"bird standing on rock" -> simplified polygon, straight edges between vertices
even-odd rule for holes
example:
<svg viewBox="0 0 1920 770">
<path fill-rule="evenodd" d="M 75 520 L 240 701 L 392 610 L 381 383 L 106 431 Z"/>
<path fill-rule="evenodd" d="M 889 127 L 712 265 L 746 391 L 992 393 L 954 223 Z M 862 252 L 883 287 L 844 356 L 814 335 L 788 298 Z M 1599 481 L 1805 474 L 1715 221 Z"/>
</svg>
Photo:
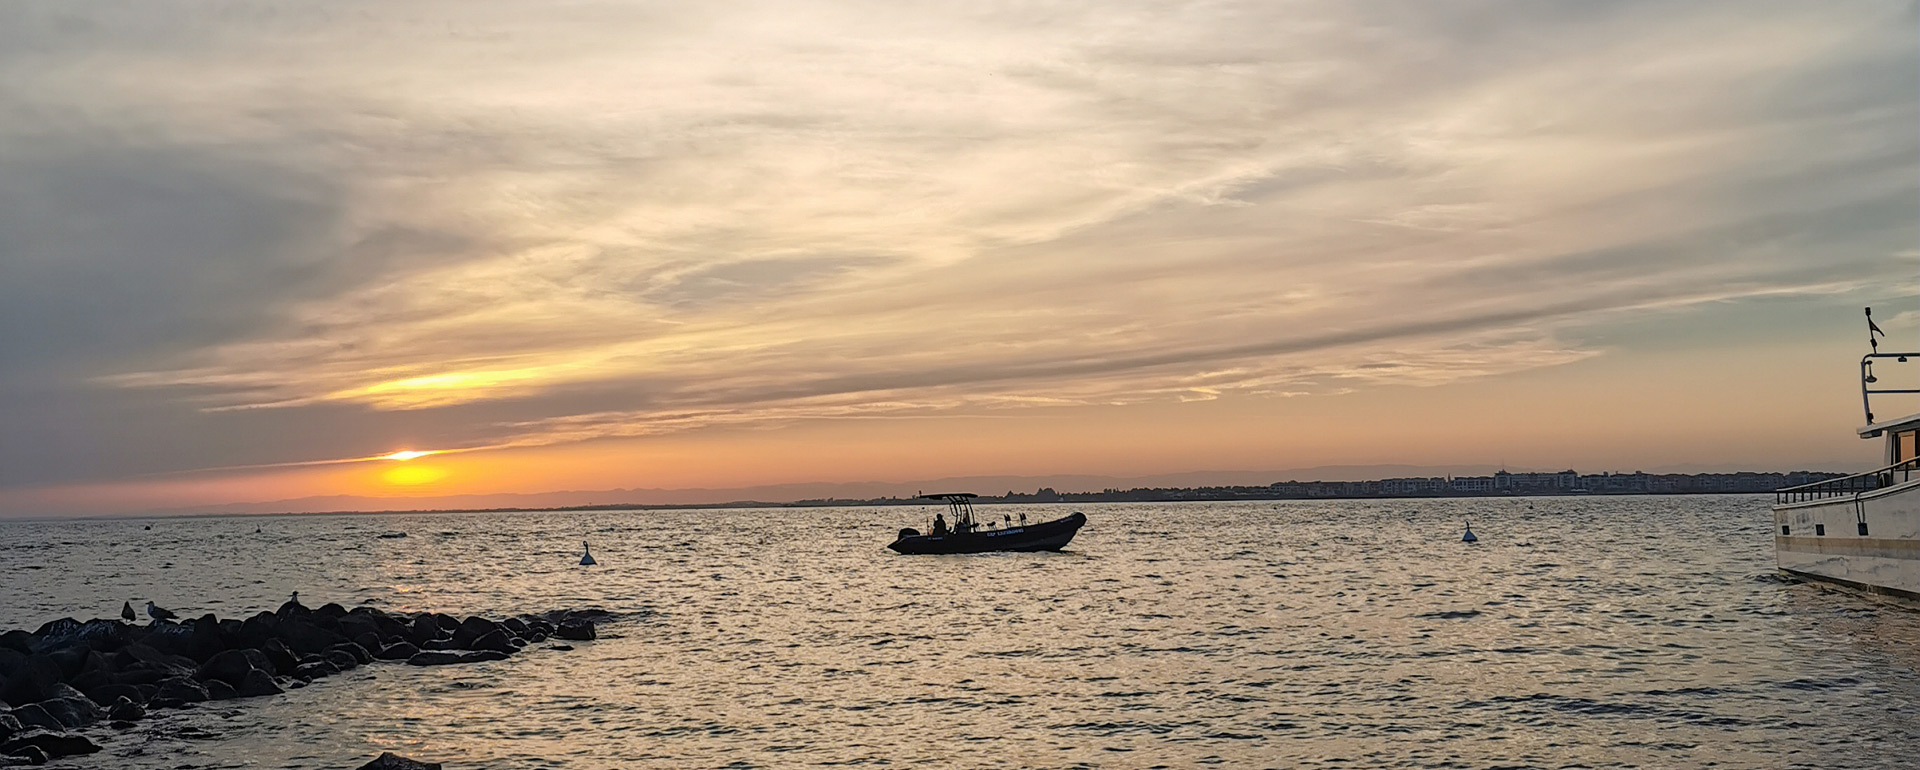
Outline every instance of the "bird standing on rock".
<svg viewBox="0 0 1920 770">
<path fill-rule="evenodd" d="M 155 605 L 151 600 L 146 603 L 146 613 L 155 620 L 168 620 L 177 619 L 177 615 L 170 611 Z"/>
<path fill-rule="evenodd" d="M 120 614 L 125 621 L 130 623 L 136 621 L 137 617 L 129 602 L 123 602 L 123 607 Z"/>
</svg>

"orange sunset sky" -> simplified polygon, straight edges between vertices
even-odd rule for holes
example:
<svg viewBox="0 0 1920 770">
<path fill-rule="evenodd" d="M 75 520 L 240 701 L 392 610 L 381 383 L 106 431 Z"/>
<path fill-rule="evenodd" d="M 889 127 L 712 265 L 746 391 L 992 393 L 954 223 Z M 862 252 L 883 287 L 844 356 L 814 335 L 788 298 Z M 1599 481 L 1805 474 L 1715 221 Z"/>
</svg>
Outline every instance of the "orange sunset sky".
<svg viewBox="0 0 1920 770">
<path fill-rule="evenodd" d="M 0 438 L 0 516 L 122 513 L 333 495 L 412 497 L 624 488 L 721 490 L 775 484 L 1077 474 L 1123 476 L 1378 465 L 1601 471 L 1867 469 L 1880 450 L 1856 437 L 1865 305 L 1890 335 L 1882 349 L 1920 348 L 1920 22 L 1912 2 L 1600 2 L 894 3 L 386 2 L 166 4 L 113 1 L 0 5 Z"/>
</svg>

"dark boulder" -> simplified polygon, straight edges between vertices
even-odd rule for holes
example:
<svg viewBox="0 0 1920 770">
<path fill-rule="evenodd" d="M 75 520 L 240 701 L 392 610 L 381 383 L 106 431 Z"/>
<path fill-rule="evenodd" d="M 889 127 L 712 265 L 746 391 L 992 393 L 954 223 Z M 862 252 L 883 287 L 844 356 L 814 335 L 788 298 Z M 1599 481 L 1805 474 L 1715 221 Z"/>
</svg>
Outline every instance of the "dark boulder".
<svg viewBox="0 0 1920 770">
<path fill-rule="evenodd" d="M 33 747 L 49 759 L 98 752 L 101 748 L 85 737 L 43 730 L 29 730 L 11 738 L 4 743 L 0 743 L 0 754 L 13 755 L 20 755 L 20 748 Z"/>
<path fill-rule="evenodd" d="M 494 651 L 423 651 L 406 660 L 409 665 L 423 666 L 472 663 L 507 659 L 507 654 Z"/>
<path fill-rule="evenodd" d="M 20 664 L 27 658 L 28 654 L 8 647 L 0 646 L 0 684 L 4 684 L 7 679 Z"/>
<path fill-rule="evenodd" d="M 45 655 L 29 655 L 20 662 L 0 690 L 0 699 L 12 703 L 33 703 L 51 696 L 53 687 L 65 678 L 60 666 L 54 659 Z"/>
<path fill-rule="evenodd" d="M 219 680 L 207 680 L 204 685 L 207 691 L 209 700 L 227 700 L 238 697 L 237 689 L 233 686 Z"/>
<path fill-rule="evenodd" d="M 194 678 L 204 682 L 211 681 L 220 681 L 236 687 L 254 670 L 272 670 L 274 666 L 263 651 L 254 649 L 229 649 L 216 654 L 196 670 Z"/>
<path fill-rule="evenodd" d="M 343 650 L 333 650 L 325 654 L 325 660 L 339 671 L 349 671 L 360 665 L 358 658 L 354 655 Z"/>
<path fill-rule="evenodd" d="M 57 720 L 66 729 L 77 729 L 94 723 L 106 717 L 106 711 L 85 695 L 65 684 L 56 684 L 53 697 L 32 705 L 42 708 Z"/>
<path fill-rule="evenodd" d="M 146 711 L 140 704 L 127 698 L 123 697 L 114 702 L 108 709 L 108 717 L 117 722 L 130 722 L 146 718 Z"/>
<path fill-rule="evenodd" d="M 296 667 L 294 676 L 306 680 L 311 680 L 330 676 L 339 673 L 340 669 L 332 663 L 325 660 L 319 660 L 313 662 L 303 663 Z"/>
<path fill-rule="evenodd" d="M 315 615 L 337 621 L 341 618 L 345 617 L 348 613 L 347 609 L 337 603 L 328 603 L 313 611 Z"/>
<path fill-rule="evenodd" d="M 474 616 L 465 619 L 453 633 L 453 640 L 461 647 L 470 649 L 473 642 L 481 637 L 499 630 L 499 624 L 485 618 Z"/>
<path fill-rule="evenodd" d="M 81 622 L 69 617 L 46 622 L 32 633 L 32 637 L 37 641 L 35 645 L 37 649 L 53 644 L 59 644 L 75 636 L 83 626 Z"/>
<path fill-rule="evenodd" d="M 510 617 L 500 622 L 504 627 L 515 636 L 525 637 L 531 629 L 524 620 L 518 617 Z"/>
<path fill-rule="evenodd" d="M 396 755 L 390 752 L 384 752 L 378 757 L 362 766 L 357 770 L 441 770 L 443 766 L 439 763 L 426 763 Z"/>
<path fill-rule="evenodd" d="M 384 647 L 376 654 L 377 658 L 383 660 L 406 660 L 421 651 L 415 645 L 402 641 Z"/>
<path fill-rule="evenodd" d="M 189 677 L 181 676 L 167 679 L 161 682 L 158 689 L 149 701 L 149 705 L 161 708 L 173 708 L 189 703 L 203 702 L 209 700 L 209 692 L 205 686 Z"/>
<path fill-rule="evenodd" d="M 15 717 L 9 713 L 0 713 L 0 741 L 4 741 L 16 734 L 22 732 L 25 728 L 21 722 Z"/>
<path fill-rule="evenodd" d="M 513 639 L 502 629 L 497 629 L 469 643 L 466 648 L 473 650 L 489 650 L 509 654 L 517 652 L 519 648 L 513 645 Z"/>
<path fill-rule="evenodd" d="M 388 642 L 382 638 L 379 634 L 373 633 L 363 633 L 356 636 L 349 641 L 370 652 L 374 652 L 383 648 Z"/>
<path fill-rule="evenodd" d="M 122 684 L 136 686 L 156 684 L 161 681 L 175 676 L 190 675 L 190 671 L 183 673 L 177 671 L 150 667 L 146 664 L 140 663 L 111 675 L 110 684 Z"/>
<path fill-rule="evenodd" d="M 277 634 L 280 619 L 272 613 L 261 612 L 243 621 L 237 634 L 237 643 L 245 647 L 262 648 Z"/>
<path fill-rule="evenodd" d="M 580 619 L 569 619 L 560 624 L 553 635 L 558 638 L 576 641 L 585 641 L 597 639 L 596 627 L 592 621 Z"/>
<path fill-rule="evenodd" d="M 197 666 L 196 662 L 186 657 L 167 653 L 146 644 L 136 643 L 130 645 L 124 650 L 125 654 L 150 667 L 183 676 L 191 674 Z"/>
<path fill-rule="evenodd" d="M 325 652 L 328 648 L 347 640 L 338 634 L 302 619 L 282 621 L 280 628 L 280 636 L 292 651 L 301 655 Z"/>
<path fill-rule="evenodd" d="M 442 631 L 432 615 L 424 613 L 415 617 L 408 630 L 407 640 L 418 646 L 423 646 L 427 643 L 443 637 Z"/>
<path fill-rule="evenodd" d="M 50 756 L 36 746 L 28 745 L 16 749 L 10 753 L 0 754 L 0 766 L 29 765 L 42 765 L 52 760 Z"/>
<path fill-rule="evenodd" d="M 263 670 L 256 669 L 249 672 L 241 683 L 235 686 L 236 692 L 239 697 L 255 697 L 280 694 L 283 690 L 278 685 L 273 675 Z"/>
<path fill-rule="evenodd" d="M 0 647 L 11 649 L 24 655 L 34 653 L 31 643 L 33 635 L 24 631 L 15 629 L 0 633 Z"/>
<path fill-rule="evenodd" d="M 435 639 L 418 645 L 421 650 L 436 651 L 452 650 L 463 649 L 453 639 Z"/>
<path fill-rule="evenodd" d="M 285 643 L 279 639 L 270 639 L 262 649 L 270 662 L 274 673 L 281 676 L 288 676 L 292 675 L 299 662 L 297 657 Z"/>
<path fill-rule="evenodd" d="M 89 699 L 98 704 L 110 704 L 122 698 L 138 702 L 144 701 L 144 697 L 136 686 L 129 684 L 111 683 L 83 690 Z"/>
<path fill-rule="evenodd" d="M 38 703 L 32 703 L 12 709 L 11 716 L 26 728 L 57 730 L 67 729 L 67 726 Z"/>
<path fill-rule="evenodd" d="M 366 647 L 353 642 L 344 642 L 332 647 L 327 651 L 329 655 L 335 652 L 344 652 L 352 656 L 357 664 L 363 665 L 371 662 L 375 659 Z"/>
</svg>

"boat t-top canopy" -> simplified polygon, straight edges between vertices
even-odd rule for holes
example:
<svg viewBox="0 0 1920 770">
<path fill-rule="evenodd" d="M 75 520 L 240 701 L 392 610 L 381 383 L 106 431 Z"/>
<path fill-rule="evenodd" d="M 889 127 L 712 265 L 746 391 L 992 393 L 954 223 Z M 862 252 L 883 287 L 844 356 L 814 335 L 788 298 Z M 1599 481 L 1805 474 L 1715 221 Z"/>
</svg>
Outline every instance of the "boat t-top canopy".
<svg viewBox="0 0 1920 770">
<path fill-rule="evenodd" d="M 947 503 L 954 520 L 953 527 L 958 531 L 969 531 L 975 526 L 974 513 L 970 501 L 978 496 L 972 493 L 945 493 L 941 494 L 919 494 L 918 499 L 938 500 Z"/>
</svg>

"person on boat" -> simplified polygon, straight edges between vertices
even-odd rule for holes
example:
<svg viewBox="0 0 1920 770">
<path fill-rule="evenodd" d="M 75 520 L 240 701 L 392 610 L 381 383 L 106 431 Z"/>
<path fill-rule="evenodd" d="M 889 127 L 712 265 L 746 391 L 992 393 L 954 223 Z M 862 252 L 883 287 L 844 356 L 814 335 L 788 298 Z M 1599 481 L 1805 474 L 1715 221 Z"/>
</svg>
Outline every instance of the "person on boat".
<svg viewBox="0 0 1920 770">
<path fill-rule="evenodd" d="M 947 525 L 942 514 L 936 513 L 932 526 L 932 534 L 937 536 L 946 534 L 947 530 Z"/>
</svg>

